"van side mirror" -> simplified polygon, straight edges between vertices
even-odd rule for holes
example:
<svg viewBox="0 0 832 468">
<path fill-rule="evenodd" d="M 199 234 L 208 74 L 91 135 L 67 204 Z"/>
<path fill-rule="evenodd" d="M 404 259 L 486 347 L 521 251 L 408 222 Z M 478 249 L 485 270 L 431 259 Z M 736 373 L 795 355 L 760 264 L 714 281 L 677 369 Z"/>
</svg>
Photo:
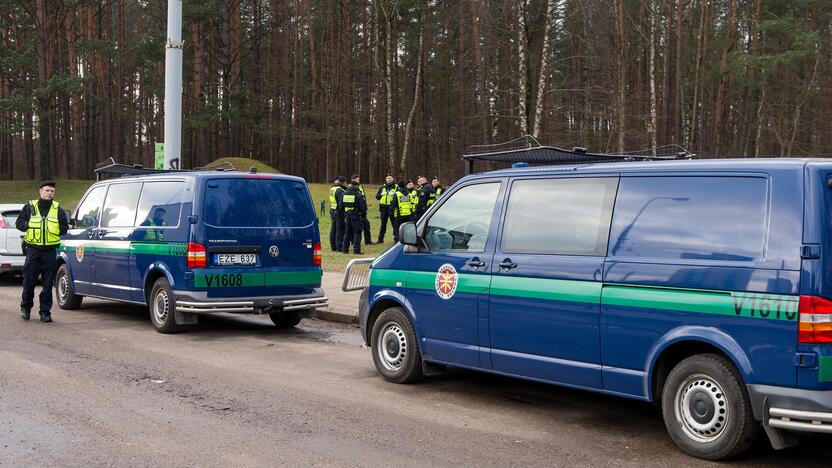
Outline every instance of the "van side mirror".
<svg viewBox="0 0 832 468">
<path fill-rule="evenodd" d="M 399 230 L 399 239 L 402 244 L 407 245 L 414 246 L 418 246 L 418 238 L 416 226 L 415 222 L 407 222 L 400 225 Z"/>
</svg>

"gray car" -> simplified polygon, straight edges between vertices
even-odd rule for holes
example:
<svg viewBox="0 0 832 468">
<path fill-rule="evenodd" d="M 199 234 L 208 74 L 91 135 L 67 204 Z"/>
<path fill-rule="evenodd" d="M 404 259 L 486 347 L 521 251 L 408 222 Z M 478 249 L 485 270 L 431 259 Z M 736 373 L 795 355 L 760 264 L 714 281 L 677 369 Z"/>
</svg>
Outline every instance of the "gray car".
<svg viewBox="0 0 832 468">
<path fill-rule="evenodd" d="M 21 204 L 0 204 L 0 274 L 12 272 L 21 272 L 25 258 L 22 251 L 21 244 L 21 237 L 24 233 L 16 229 L 15 222 L 20 212 Z"/>
</svg>

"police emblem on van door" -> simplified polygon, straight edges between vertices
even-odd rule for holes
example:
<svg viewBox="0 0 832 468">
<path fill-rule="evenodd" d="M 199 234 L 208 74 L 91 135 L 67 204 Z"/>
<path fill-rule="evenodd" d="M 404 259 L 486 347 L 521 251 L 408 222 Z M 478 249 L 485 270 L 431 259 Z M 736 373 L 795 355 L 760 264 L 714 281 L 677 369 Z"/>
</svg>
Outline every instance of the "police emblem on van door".
<svg viewBox="0 0 832 468">
<path fill-rule="evenodd" d="M 452 264 L 443 264 L 439 269 L 435 281 L 435 289 L 440 298 L 447 300 L 453 297 L 457 288 L 458 280 L 458 275 Z"/>
<path fill-rule="evenodd" d="M 277 257 L 279 254 L 279 248 L 275 245 L 271 245 L 268 251 L 270 256 L 275 257 Z"/>
<path fill-rule="evenodd" d="M 84 246 L 80 245 L 76 247 L 76 257 L 78 261 L 78 262 L 82 262 L 84 257 Z"/>
</svg>

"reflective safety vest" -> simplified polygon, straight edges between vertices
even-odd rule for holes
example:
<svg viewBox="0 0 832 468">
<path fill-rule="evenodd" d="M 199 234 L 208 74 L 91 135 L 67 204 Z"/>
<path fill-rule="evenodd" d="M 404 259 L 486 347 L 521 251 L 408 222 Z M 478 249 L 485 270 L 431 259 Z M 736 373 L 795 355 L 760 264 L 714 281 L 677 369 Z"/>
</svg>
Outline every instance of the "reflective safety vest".
<svg viewBox="0 0 832 468">
<path fill-rule="evenodd" d="M 164 232 L 159 229 L 148 229 L 145 234 L 145 240 L 164 241 Z M 157 226 L 163 227 L 168 225 L 163 221 L 157 225 L 153 219 L 151 218 L 148 225 L 151 226 Z"/>
<path fill-rule="evenodd" d="M 358 189 L 361 194 L 366 196 L 365 193 L 364 189 L 362 185 L 358 185 Z"/>
<path fill-rule="evenodd" d="M 413 209 L 411 196 L 397 190 L 396 194 L 398 205 L 398 216 L 408 216 L 412 213 Z"/>
<path fill-rule="evenodd" d="M 394 189 L 389 189 L 385 186 L 382 186 L 381 191 L 380 205 L 385 206 L 389 206 L 392 201 L 393 196 L 395 196 L 396 190 Z"/>
<path fill-rule="evenodd" d="M 33 211 L 28 223 L 28 228 L 25 234 L 24 241 L 28 244 L 38 246 L 57 246 L 61 243 L 59 218 L 60 214 L 58 208 L 59 204 L 53 201 L 50 209 L 45 219 L 39 212 L 38 200 L 32 200 L 29 202 L 32 207 Z"/>
<path fill-rule="evenodd" d="M 354 210 L 355 208 L 356 195 L 350 194 L 344 194 L 342 200 L 344 208 L 345 213 L 348 213 Z"/>
<path fill-rule="evenodd" d="M 438 196 L 436 190 L 430 192 L 429 197 L 427 204 L 427 206 L 430 206 L 435 203 Z"/>
<path fill-rule="evenodd" d="M 329 192 L 330 208 L 332 210 L 337 210 L 337 202 L 336 195 L 339 190 L 343 191 L 345 189 L 339 185 L 335 185 L 330 188 Z"/>
</svg>

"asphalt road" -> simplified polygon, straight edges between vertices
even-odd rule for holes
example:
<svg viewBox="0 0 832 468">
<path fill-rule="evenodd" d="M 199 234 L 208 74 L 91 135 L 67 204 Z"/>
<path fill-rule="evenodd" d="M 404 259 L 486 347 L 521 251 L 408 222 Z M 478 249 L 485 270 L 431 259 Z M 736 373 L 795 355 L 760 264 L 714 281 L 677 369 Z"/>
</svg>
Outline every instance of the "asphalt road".
<svg viewBox="0 0 832 468">
<path fill-rule="evenodd" d="M 296 330 L 276 331 L 267 317 L 221 315 L 204 318 L 199 325 L 179 335 L 160 335 L 152 329 L 145 309 L 90 299 L 81 311 L 55 311 L 52 325 L 18 319 L 19 282 L 3 278 L 0 282 L 0 466 L 275 466 L 279 465 L 364 466 L 637 466 L 699 465 L 704 463 L 679 453 L 666 435 L 658 410 L 647 404 L 584 392 L 459 370 L 413 385 L 393 385 L 380 379 L 354 327 L 306 319 Z M 806 436 L 798 448 L 775 453 L 762 439 L 750 455 L 731 462 L 735 465 L 828 466 L 830 437 Z"/>
</svg>

